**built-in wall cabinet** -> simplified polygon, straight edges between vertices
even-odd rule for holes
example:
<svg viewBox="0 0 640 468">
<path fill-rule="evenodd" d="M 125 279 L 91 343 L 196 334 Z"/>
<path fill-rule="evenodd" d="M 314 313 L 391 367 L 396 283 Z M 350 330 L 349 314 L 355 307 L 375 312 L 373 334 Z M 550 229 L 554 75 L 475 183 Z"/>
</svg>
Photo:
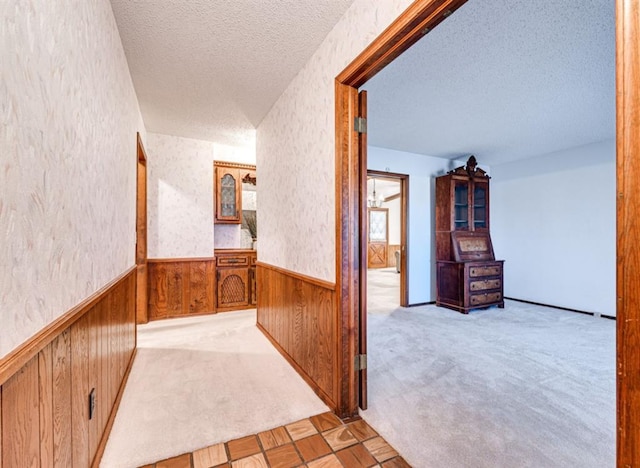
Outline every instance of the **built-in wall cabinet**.
<svg viewBox="0 0 640 468">
<path fill-rule="evenodd" d="M 251 185 L 256 186 L 256 169 L 254 165 L 250 165 L 216 161 L 214 166 L 215 208 L 214 219 L 214 223 L 221 224 L 241 224 L 243 221 L 243 204 L 242 202 L 243 186 Z"/>
</svg>

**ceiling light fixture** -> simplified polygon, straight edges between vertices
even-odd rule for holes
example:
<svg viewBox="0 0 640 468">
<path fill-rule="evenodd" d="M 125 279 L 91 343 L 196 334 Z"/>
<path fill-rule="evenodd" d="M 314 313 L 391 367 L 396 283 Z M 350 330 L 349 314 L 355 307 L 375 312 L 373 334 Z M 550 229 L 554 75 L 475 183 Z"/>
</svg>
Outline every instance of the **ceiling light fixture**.
<svg viewBox="0 0 640 468">
<path fill-rule="evenodd" d="M 383 202 L 382 197 L 377 197 L 376 190 L 376 180 L 374 177 L 373 182 L 373 195 L 368 197 L 368 206 L 374 208 L 376 208 L 381 207 Z"/>
</svg>

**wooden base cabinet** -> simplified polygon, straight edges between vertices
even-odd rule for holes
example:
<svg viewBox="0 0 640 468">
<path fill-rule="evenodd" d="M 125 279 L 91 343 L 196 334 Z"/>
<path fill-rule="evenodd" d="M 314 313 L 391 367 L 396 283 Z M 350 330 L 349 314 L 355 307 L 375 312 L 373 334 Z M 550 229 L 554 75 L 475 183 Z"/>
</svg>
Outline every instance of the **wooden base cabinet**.
<svg viewBox="0 0 640 468">
<path fill-rule="evenodd" d="M 256 292 L 255 267 L 257 256 L 256 251 L 250 250 L 221 250 L 215 250 L 216 266 L 216 289 L 217 293 L 216 312 L 220 312 L 245 309 L 255 307 L 256 301 Z"/>
<path fill-rule="evenodd" d="M 437 261 L 437 298 L 436 305 L 453 309 L 466 314 L 472 309 L 493 306 L 504 307 L 503 286 L 503 261 L 456 262 L 452 261 Z"/>
</svg>

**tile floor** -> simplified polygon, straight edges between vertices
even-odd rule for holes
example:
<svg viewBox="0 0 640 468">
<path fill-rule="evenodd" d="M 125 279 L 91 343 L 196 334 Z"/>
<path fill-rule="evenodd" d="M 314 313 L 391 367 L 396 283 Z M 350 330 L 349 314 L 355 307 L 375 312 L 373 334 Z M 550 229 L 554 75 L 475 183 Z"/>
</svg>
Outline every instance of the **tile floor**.
<svg viewBox="0 0 640 468">
<path fill-rule="evenodd" d="M 283 468 L 295 467 L 324 468 L 344 467 L 348 468 L 371 467 L 398 468 L 410 467 L 399 454 L 362 419 L 345 423 L 332 413 L 328 412 L 281 427 L 208 447 L 155 463 L 141 468 L 203 468 L 220 467 L 243 468 L 260 468 L 264 467 Z"/>
</svg>

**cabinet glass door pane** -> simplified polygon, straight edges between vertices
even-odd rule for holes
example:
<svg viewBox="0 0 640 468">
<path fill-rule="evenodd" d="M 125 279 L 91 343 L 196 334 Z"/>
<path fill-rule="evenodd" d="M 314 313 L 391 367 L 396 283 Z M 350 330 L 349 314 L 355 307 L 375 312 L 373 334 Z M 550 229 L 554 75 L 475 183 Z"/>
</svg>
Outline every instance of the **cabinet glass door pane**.
<svg viewBox="0 0 640 468">
<path fill-rule="evenodd" d="M 479 186 L 475 186 L 474 191 L 474 228 L 483 228 L 487 227 L 487 208 L 486 191 L 485 187 Z"/>
<path fill-rule="evenodd" d="M 455 229 L 468 229 L 469 224 L 468 219 L 468 186 L 465 184 L 456 184 L 454 191 L 454 215 Z"/>
<path fill-rule="evenodd" d="M 231 174 L 225 174 L 221 180 L 221 187 L 220 191 L 221 203 L 221 215 L 224 217 L 235 217 L 237 213 L 236 198 L 236 180 Z"/>
</svg>

